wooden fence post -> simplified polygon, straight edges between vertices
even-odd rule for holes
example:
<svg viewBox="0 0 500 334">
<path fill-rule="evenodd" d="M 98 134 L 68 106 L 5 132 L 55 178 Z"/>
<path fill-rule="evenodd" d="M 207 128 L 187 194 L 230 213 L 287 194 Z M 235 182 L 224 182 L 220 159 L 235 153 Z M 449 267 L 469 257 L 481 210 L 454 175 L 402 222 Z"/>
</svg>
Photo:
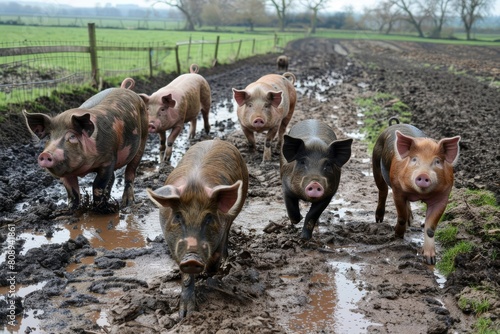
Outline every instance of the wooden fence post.
<svg viewBox="0 0 500 334">
<path fill-rule="evenodd" d="M 240 39 L 238 48 L 235 60 L 238 60 L 239 56 L 242 43 L 242 40 Z"/>
<path fill-rule="evenodd" d="M 175 50 L 176 56 L 177 72 L 180 76 L 181 71 L 180 67 L 179 52 L 179 45 L 176 45 Z"/>
<path fill-rule="evenodd" d="M 99 73 L 97 57 L 96 39 L 95 24 L 96 23 L 88 23 L 89 45 L 90 54 L 91 66 L 92 86 L 97 87 L 99 80 Z"/>
<path fill-rule="evenodd" d="M 252 55 L 255 54 L 255 48 L 256 40 L 254 37 L 252 47 Z"/>
<path fill-rule="evenodd" d="M 152 78 L 153 74 L 153 50 L 150 46 L 149 51 L 149 77 Z"/>
<path fill-rule="evenodd" d="M 186 63 L 187 61 L 187 63 L 189 67 L 190 52 L 191 50 L 192 36 L 190 36 L 189 39 L 188 49 Z"/>
<path fill-rule="evenodd" d="M 217 36 L 216 41 L 215 52 L 213 64 L 215 66 L 217 64 L 218 50 L 220 38 L 220 36 Z"/>
</svg>

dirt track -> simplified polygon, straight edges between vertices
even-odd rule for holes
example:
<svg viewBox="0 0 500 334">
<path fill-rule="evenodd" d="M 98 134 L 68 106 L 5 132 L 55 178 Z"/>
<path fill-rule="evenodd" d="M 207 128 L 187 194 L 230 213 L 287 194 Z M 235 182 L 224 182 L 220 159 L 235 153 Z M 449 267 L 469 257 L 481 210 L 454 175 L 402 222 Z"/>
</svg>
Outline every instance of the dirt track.
<svg viewBox="0 0 500 334">
<path fill-rule="evenodd" d="M 290 71 L 297 75 L 299 99 L 291 124 L 303 119 L 317 118 L 332 126 L 340 138 L 355 137 L 351 160 L 343 167 L 340 187 L 309 243 L 300 242 L 300 225 L 289 226 L 281 193 L 278 152 L 274 149 L 272 163 L 261 166 L 263 139 L 258 140 L 258 153 L 248 154 L 245 139 L 237 124 L 225 118 L 231 111 L 231 87 L 242 88 L 264 74 L 276 72 L 275 55 L 260 56 L 233 64 L 200 71 L 212 86 L 214 120 L 218 121 L 211 134 L 234 143 L 243 154 L 250 172 L 249 197 L 230 234 L 230 255 L 218 276 L 198 281 L 200 311 L 181 321 L 177 318 L 177 302 L 180 289 L 178 272 L 162 240 L 155 209 L 143 192 L 146 187 L 160 187 L 172 167 L 156 164 L 157 138 L 148 143 L 148 158 L 143 161 L 135 188 L 139 199 L 137 205 L 116 215 L 98 219 L 86 214 L 81 218 L 60 216 L 54 211 L 65 206 L 54 204 L 66 197 L 51 176 L 38 169 L 35 158 L 41 148 L 31 144 L 27 131 L 16 116 L 1 126 L 4 147 L 0 150 L 0 204 L 2 235 L 5 239 L 8 224 L 16 224 L 16 233 L 35 231 L 50 238 L 67 232 L 71 239 L 35 247 L 23 255 L 21 240 L 17 245 L 16 283 L 21 287 L 45 284 L 24 297 L 24 309 L 42 310 L 29 318 L 39 332 L 70 333 L 98 332 L 125 333 L 306 333 L 445 333 L 449 332 L 472 333 L 476 316 L 458 309 L 458 296 L 471 293 L 468 285 L 488 286 L 493 302 L 489 313 L 492 319 L 500 317 L 500 259 L 483 256 L 499 246 L 498 237 L 486 242 L 464 232 L 462 238 L 475 241 L 483 247 L 467 257 L 457 258 L 457 272 L 445 280 L 423 263 L 419 254 L 423 230 L 416 223 L 403 240 L 394 239 L 395 209 L 389 199 L 385 223 L 376 224 L 374 218 L 377 192 L 370 171 L 370 162 L 367 143 L 361 140 L 360 124 L 366 120 L 354 100 L 359 97 L 369 97 L 378 92 L 390 93 L 408 105 L 412 113 L 412 123 L 437 139 L 461 134 L 461 154 L 457 169 L 453 199 L 460 203 L 467 203 L 466 187 L 490 189 L 500 199 L 499 90 L 478 79 L 500 75 L 499 47 L 460 47 L 432 44 L 307 39 L 291 43 L 284 52 L 291 57 Z M 154 91 L 175 78 L 170 75 L 148 83 L 137 82 L 136 92 Z M 485 222 L 466 205 L 462 212 L 453 212 L 456 218 L 466 216 L 478 227 Z M 79 105 L 88 97 L 68 96 L 62 110 Z M 0 285 L 8 287 L 5 263 L 0 266 Z M 422 221 L 422 206 L 416 205 L 416 222 Z M 27 202 L 22 212 L 16 204 Z M 196 139 L 189 144 L 206 138 L 199 135 Z M 500 224 L 497 214 L 492 223 Z"/>
</svg>

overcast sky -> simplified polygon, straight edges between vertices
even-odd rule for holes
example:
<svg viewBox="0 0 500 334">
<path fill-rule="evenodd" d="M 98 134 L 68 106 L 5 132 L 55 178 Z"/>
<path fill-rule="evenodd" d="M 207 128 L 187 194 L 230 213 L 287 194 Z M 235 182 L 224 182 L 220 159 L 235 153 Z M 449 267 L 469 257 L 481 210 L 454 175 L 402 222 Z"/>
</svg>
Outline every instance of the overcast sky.
<svg viewBox="0 0 500 334">
<path fill-rule="evenodd" d="M 85 7 L 106 6 L 106 4 L 110 4 L 114 5 L 121 4 L 135 4 L 144 7 L 150 7 L 156 0 L 101 0 L 103 1 L 95 0 L 24 0 L 18 2 L 23 3 L 41 3 L 50 5 L 51 4 L 64 4 L 76 7 Z M 347 6 L 352 6 L 354 10 L 361 13 L 364 7 L 373 8 L 380 0 L 331 0 L 328 10 L 331 11 L 338 11 L 343 9 Z M 500 0 L 494 0 L 494 9 L 492 12 L 493 15 L 500 15 Z M 156 4 L 154 8 L 168 8 L 168 6 L 164 5 Z M 13 0 L 0 0 L 0 3 L 5 3 L 15 1 Z"/>
</svg>

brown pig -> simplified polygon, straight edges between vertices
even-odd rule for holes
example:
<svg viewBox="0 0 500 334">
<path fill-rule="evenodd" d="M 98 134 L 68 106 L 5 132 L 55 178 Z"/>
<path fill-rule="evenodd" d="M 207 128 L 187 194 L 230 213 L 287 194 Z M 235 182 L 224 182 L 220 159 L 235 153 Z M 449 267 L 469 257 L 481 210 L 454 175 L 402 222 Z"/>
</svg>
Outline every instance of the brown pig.
<svg viewBox="0 0 500 334">
<path fill-rule="evenodd" d="M 174 141 L 183 129 L 185 123 L 190 122 L 190 127 L 189 138 L 194 138 L 196 130 L 197 117 L 201 110 L 204 122 L 204 128 L 207 135 L 210 131 L 209 116 L 209 112 L 211 104 L 211 92 L 209 84 L 201 75 L 197 74 L 198 68 L 194 63 L 190 68 L 190 73 L 181 75 L 175 79 L 166 86 L 161 88 L 150 96 L 143 94 L 140 95 L 146 103 L 148 107 L 149 121 L 149 133 L 158 133 L 160 138 L 160 162 L 170 160 Z M 167 140 L 166 136 L 166 130 L 171 130 Z"/>
<path fill-rule="evenodd" d="M 241 210 L 246 199 L 248 187 L 248 171 L 245 163 L 237 148 L 231 144 L 217 138 L 200 142 L 191 147 L 168 177 L 164 186 L 154 191 L 148 189 L 149 198 L 160 208 L 160 223 L 165 239 L 173 258 L 179 265 L 182 275 L 182 290 L 180 300 L 179 314 L 182 318 L 196 309 L 195 284 L 195 275 L 204 272 L 208 274 L 214 274 L 219 268 L 222 259 L 227 256 L 228 234 L 232 223 Z"/>
<path fill-rule="evenodd" d="M 238 118 L 248 142 L 251 151 L 255 150 L 255 141 L 254 132 L 260 133 L 267 130 L 263 157 L 263 161 L 271 161 L 271 141 L 278 135 L 278 147 L 280 147 L 287 126 L 292 117 L 296 102 L 296 91 L 293 85 L 297 79 L 291 72 L 287 72 L 282 75 L 272 74 L 265 75 L 256 81 L 250 84 L 243 90 L 238 90 L 233 88 L 233 95 L 238 105 L 237 112 Z"/>
<path fill-rule="evenodd" d="M 393 196 L 397 212 L 397 222 L 395 226 L 395 236 L 403 238 L 407 227 L 413 219 L 410 202 L 417 201 L 422 201 L 427 204 L 424 233 L 423 255 L 427 263 L 432 265 L 436 263 L 436 259 L 434 235 L 439 220 L 444 212 L 448 202 L 448 198 L 454 182 L 454 173 L 453 168 L 459 157 L 459 143 L 460 137 L 445 138 L 438 141 L 427 137 L 422 131 L 412 125 L 404 124 L 394 124 L 385 129 L 378 138 L 374 147 L 372 160 L 374 179 L 379 191 L 376 213 L 376 222 L 382 222 L 384 218 L 388 187 L 392 188 Z"/>
<path fill-rule="evenodd" d="M 289 62 L 289 58 L 285 55 L 279 55 L 277 59 L 277 66 L 278 70 L 283 70 L 287 71 L 288 69 Z"/>
<path fill-rule="evenodd" d="M 105 213 L 110 211 L 108 204 L 111 189 L 115 178 L 114 171 L 125 166 L 125 183 L 121 205 L 126 206 L 134 202 L 133 184 L 135 177 L 135 173 L 143 154 L 147 138 L 147 120 L 146 105 L 138 95 L 129 89 L 117 88 L 110 88 L 95 95 L 82 104 L 79 108 L 69 109 L 58 115 L 53 117 L 40 113 L 28 113 L 23 110 L 27 126 L 31 133 L 40 139 L 46 139 L 45 149 L 38 157 L 38 164 L 49 171 L 54 176 L 60 178 L 67 191 L 69 208 L 73 211 L 78 208 L 80 201 L 80 194 L 78 178 L 93 172 L 97 174 L 93 183 L 93 204 L 96 211 Z"/>
<path fill-rule="evenodd" d="M 309 119 L 295 124 L 291 129 L 288 135 L 285 135 L 281 154 L 280 169 L 284 199 L 288 215 L 292 224 L 298 224 L 302 218 L 299 205 L 299 200 L 311 202 L 311 207 L 305 218 L 301 238 L 307 240 L 311 239 L 313 230 L 321 215 L 332 199 L 338 188 L 341 174 L 341 167 L 350 159 L 352 139 L 338 140 L 332 128 L 324 123 L 313 119 Z"/>
</svg>

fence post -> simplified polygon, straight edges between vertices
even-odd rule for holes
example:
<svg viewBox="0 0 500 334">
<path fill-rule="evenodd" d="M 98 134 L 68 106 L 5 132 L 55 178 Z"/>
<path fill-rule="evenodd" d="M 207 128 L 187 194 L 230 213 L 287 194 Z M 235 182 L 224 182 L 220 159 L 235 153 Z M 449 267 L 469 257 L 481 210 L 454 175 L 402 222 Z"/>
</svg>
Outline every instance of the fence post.
<svg viewBox="0 0 500 334">
<path fill-rule="evenodd" d="M 220 38 L 220 36 L 217 36 L 216 40 L 215 53 L 214 58 L 213 65 L 216 65 L 217 64 L 218 50 Z"/>
<path fill-rule="evenodd" d="M 176 45 L 175 50 L 176 56 L 177 72 L 180 76 L 181 72 L 180 68 L 179 53 L 179 45 Z"/>
<path fill-rule="evenodd" d="M 192 40 L 192 36 L 190 36 L 189 39 L 188 49 L 186 63 L 187 61 L 188 66 L 190 66 L 189 64 L 190 60 L 189 62 L 190 58 L 190 53 Z"/>
<path fill-rule="evenodd" d="M 240 39 L 238 48 L 236 56 L 236 59 L 234 60 L 238 60 L 239 56 L 242 43 L 242 40 Z"/>
<path fill-rule="evenodd" d="M 153 55 L 153 50 L 150 46 L 149 51 L 149 77 L 152 78 L 153 74 L 153 61 L 152 57 L 153 59 L 152 53 Z"/>
<path fill-rule="evenodd" d="M 256 40 L 254 37 L 252 47 L 252 55 L 255 54 L 255 48 Z"/>
<path fill-rule="evenodd" d="M 97 84 L 99 81 L 99 72 L 97 59 L 96 40 L 95 23 L 88 23 L 89 45 L 91 67 L 92 85 L 97 88 Z"/>
</svg>

